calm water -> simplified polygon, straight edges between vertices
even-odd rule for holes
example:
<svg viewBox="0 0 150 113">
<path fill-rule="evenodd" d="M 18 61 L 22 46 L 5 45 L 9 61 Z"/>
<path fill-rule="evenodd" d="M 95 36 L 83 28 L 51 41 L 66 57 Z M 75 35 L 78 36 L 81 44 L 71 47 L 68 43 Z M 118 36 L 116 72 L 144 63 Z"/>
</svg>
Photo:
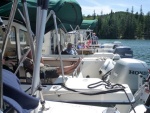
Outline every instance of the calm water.
<svg viewBox="0 0 150 113">
<path fill-rule="evenodd" d="M 110 39 L 105 40 L 101 39 L 103 40 L 99 40 L 99 43 L 104 43 L 109 42 L 120 41 L 123 45 L 130 46 L 132 48 L 134 57 L 135 58 L 146 62 L 149 66 L 150 68 L 150 40 L 108 40 Z"/>
</svg>

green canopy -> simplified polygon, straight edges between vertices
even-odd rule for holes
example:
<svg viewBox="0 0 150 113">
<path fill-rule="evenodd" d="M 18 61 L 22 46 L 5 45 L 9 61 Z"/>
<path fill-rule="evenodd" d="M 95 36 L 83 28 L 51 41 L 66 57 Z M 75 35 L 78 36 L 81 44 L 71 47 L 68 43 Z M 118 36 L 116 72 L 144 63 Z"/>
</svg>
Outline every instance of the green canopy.
<svg viewBox="0 0 150 113">
<path fill-rule="evenodd" d="M 61 23 L 65 23 L 70 24 L 74 26 L 79 25 L 81 25 L 82 21 L 82 14 L 80 5 L 75 1 L 77 0 L 50 0 L 49 3 L 48 8 L 48 12 L 49 14 L 50 10 L 54 10 L 55 13 L 57 17 L 57 21 L 58 25 Z M 27 4 L 30 20 L 32 30 L 35 34 L 36 24 L 36 12 L 37 0 L 27 0 Z M 10 12 L 12 4 L 12 2 L 11 1 L 7 2 L 4 0 L 6 2 L 0 2 L 0 16 L 5 17 L 9 17 Z M 46 25 L 46 32 L 50 31 L 50 30 L 54 29 L 54 24 L 52 16 L 48 21 Z M 20 16 L 18 9 L 17 11 L 15 15 L 15 19 L 19 21 L 23 22 L 22 17 Z M 18 0 L 18 8 L 19 10 L 20 9 L 22 13 L 23 11 L 21 0 Z"/>
<path fill-rule="evenodd" d="M 96 19 L 94 20 L 83 20 L 81 25 L 80 28 L 81 29 L 89 29 L 93 30 L 96 26 L 98 22 L 98 20 Z"/>
<path fill-rule="evenodd" d="M 98 22 L 98 20 L 96 19 L 94 20 L 83 20 L 81 25 L 79 25 L 79 28 L 82 29 L 87 29 L 94 30 L 94 29 L 96 26 Z M 58 26 L 58 27 L 62 29 L 66 32 L 68 32 L 73 30 L 78 26 L 76 25 L 72 25 L 64 23 L 63 23 Z"/>
<path fill-rule="evenodd" d="M 77 26 L 78 25 L 71 24 L 63 23 L 58 26 L 60 28 L 65 32 L 69 32 L 74 30 Z M 80 26 L 80 25 L 79 24 L 79 26 Z"/>
<path fill-rule="evenodd" d="M 94 29 L 98 23 L 98 20 L 96 19 L 94 20 L 83 20 L 81 25 L 79 25 L 79 28 L 82 29 L 87 29 L 94 30 Z M 73 30 L 78 26 L 76 25 L 72 25 L 65 23 L 63 23 L 58 26 L 58 27 L 65 31 L 66 32 L 68 32 Z"/>
</svg>

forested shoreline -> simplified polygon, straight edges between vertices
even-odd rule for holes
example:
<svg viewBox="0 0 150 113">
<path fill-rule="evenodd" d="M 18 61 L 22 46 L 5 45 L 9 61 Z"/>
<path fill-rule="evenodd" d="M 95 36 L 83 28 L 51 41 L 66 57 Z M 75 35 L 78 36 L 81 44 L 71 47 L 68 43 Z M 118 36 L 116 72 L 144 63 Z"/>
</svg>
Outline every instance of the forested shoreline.
<svg viewBox="0 0 150 113">
<path fill-rule="evenodd" d="M 94 29 L 94 33 L 95 31 L 97 35 L 100 39 L 150 39 L 150 12 L 148 12 L 145 16 L 143 12 L 142 13 L 142 8 L 140 9 L 140 13 L 136 12 L 135 14 L 132 7 L 132 9 L 129 13 L 129 11 L 127 8 L 126 12 L 115 12 L 115 14 L 112 10 L 111 13 L 106 15 L 107 14 L 103 15 L 101 11 L 101 15 L 96 15 L 95 12 L 91 15 L 83 16 L 83 19 L 97 19 L 98 21 L 97 27 Z"/>
</svg>

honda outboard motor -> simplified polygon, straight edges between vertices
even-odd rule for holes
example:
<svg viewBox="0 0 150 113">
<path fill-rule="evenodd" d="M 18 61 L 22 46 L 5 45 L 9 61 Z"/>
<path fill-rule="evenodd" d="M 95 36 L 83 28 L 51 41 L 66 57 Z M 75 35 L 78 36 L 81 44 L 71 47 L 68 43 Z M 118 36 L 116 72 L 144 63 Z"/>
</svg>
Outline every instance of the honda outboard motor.
<svg viewBox="0 0 150 113">
<path fill-rule="evenodd" d="M 147 77 L 148 73 L 148 65 L 143 61 L 135 59 L 129 58 L 123 58 L 119 60 L 117 60 L 113 70 L 112 71 L 110 77 L 109 75 L 109 80 L 114 83 L 127 84 L 128 84 L 133 93 L 138 90 L 138 89 L 143 83 L 145 78 Z"/>
<path fill-rule="evenodd" d="M 130 47 L 126 46 L 118 46 L 120 47 L 116 47 L 114 50 L 114 54 L 119 54 L 121 58 L 133 58 L 133 52 Z"/>
</svg>

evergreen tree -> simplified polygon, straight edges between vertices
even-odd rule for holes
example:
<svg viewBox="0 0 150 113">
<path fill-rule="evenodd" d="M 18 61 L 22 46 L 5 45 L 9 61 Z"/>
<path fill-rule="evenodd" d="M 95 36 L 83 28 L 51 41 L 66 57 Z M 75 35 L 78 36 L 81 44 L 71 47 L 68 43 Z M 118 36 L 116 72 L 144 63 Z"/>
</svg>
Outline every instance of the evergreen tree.
<svg viewBox="0 0 150 113">
<path fill-rule="evenodd" d="M 141 5 L 139 19 L 138 18 L 137 31 L 137 36 L 139 39 L 143 38 L 144 30 L 144 18 L 142 9 L 142 5 Z"/>
<path fill-rule="evenodd" d="M 96 14 L 94 9 L 93 19 L 96 19 Z"/>
<path fill-rule="evenodd" d="M 145 18 L 145 22 L 144 35 L 145 40 L 146 39 L 150 39 L 150 11 L 149 11 L 146 16 Z"/>
<path fill-rule="evenodd" d="M 94 9 L 94 12 L 92 16 L 90 15 L 82 17 L 85 19 L 90 19 L 92 20 L 97 18 L 98 19 L 98 23 L 96 29 L 93 31 L 96 31 L 97 35 L 102 39 L 102 38 L 107 39 L 113 39 L 117 38 L 126 39 L 140 39 L 144 38 L 146 39 L 150 39 L 150 13 L 149 11 L 145 17 L 142 10 L 142 5 L 140 8 L 140 13 L 136 12 L 134 15 L 134 8 L 133 6 L 130 13 L 128 7 L 126 11 L 127 12 L 116 12 L 114 13 L 111 9 L 111 13 L 109 14 L 103 14 L 103 11 L 101 11 L 100 15 L 96 15 Z"/>
</svg>

